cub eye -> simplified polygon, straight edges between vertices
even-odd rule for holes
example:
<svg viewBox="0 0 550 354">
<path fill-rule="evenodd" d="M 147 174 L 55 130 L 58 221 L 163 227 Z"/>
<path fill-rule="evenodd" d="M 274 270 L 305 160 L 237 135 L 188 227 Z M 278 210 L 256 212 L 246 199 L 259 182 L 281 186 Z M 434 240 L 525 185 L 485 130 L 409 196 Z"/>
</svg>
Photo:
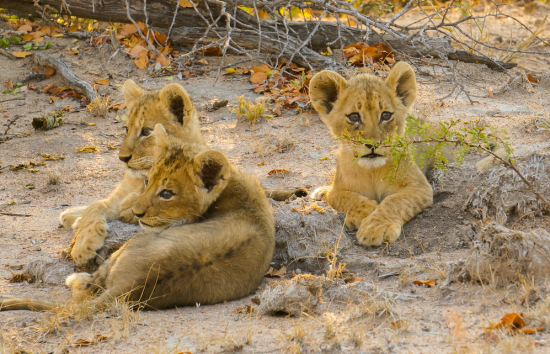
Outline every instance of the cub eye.
<svg viewBox="0 0 550 354">
<path fill-rule="evenodd" d="M 159 197 L 163 199 L 168 200 L 172 198 L 175 194 L 172 191 L 164 189 L 159 193 Z"/>
<path fill-rule="evenodd" d="M 384 122 L 390 121 L 392 117 L 393 113 L 389 112 L 383 112 L 380 117 L 380 120 Z"/>
<path fill-rule="evenodd" d="M 361 118 L 359 114 L 355 112 L 348 115 L 347 116 L 348 121 L 352 122 L 350 123 L 355 123 L 359 122 Z"/>
<path fill-rule="evenodd" d="M 142 128 L 140 132 L 140 136 L 142 136 L 146 137 L 150 135 L 152 131 L 150 128 Z"/>
<path fill-rule="evenodd" d="M 124 128 L 125 135 L 128 135 L 128 127 L 124 126 L 123 128 Z"/>
<path fill-rule="evenodd" d="M 145 187 L 147 187 L 148 183 L 148 179 L 146 176 L 144 181 Z"/>
</svg>

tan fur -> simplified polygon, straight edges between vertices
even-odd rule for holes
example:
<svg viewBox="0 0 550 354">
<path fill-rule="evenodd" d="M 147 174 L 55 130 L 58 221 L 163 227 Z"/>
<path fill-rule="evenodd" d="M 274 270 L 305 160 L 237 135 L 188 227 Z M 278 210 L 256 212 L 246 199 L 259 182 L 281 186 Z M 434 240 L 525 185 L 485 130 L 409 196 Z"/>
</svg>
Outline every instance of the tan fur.
<svg viewBox="0 0 550 354">
<path fill-rule="evenodd" d="M 60 217 L 60 224 L 66 228 L 73 228 L 76 232 L 72 242 L 68 249 L 73 259 L 79 264 L 83 264 L 96 255 L 96 251 L 103 245 L 108 229 L 107 222 L 116 219 L 131 223 L 138 223 L 131 210 L 143 189 L 144 177 L 154 161 L 154 152 L 156 145 L 153 130 L 156 124 L 162 124 L 169 135 L 180 141 L 205 145 L 196 110 L 185 90 L 177 84 L 171 84 L 158 91 L 147 92 L 142 89 L 131 80 L 127 80 L 123 87 L 124 94 L 128 112 L 128 119 L 124 126 L 127 130 L 127 134 L 119 153 L 120 159 L 124 161 L 127 169 L 123 179 L 107 198 L 93 203 L 87 207 L 78 207 L 69 209 L 63 212 Z M 266 195 L 275 200 L 285 200 L 294 195 L 301 197 L 305 196 L 309 193 L 301 188 L 294 190 L 266 190 Z"/>
<path fill-rule="evenodd" d="M 117 185 L 112 193 L 105 199 L 93 203 L 87 207 L 72 208 L 62 213 L 60 217 L 60 223 L 66 228 L 72 227 L 76 232 L 70 248 L 72 258 L 81 265 L 96 255 L 95 251 L 103 245 L 108 229 L 107 222 L 118 218 L 126 222 L 137 222 L 131 211 L 131 207 L 143 189 L 144 176 L 152 165 L 154 160 L 154 151 L 156 143 L 153 131 L 155 125 L 159 123 L 163 125 L 169 134 L 182 141 L 205 145 L 204 139 L 201 132 L 197 112 L 184 89 L 176 84 L 171 84 L 158 91 L 147 92 L 143 90 L 131 80 L 127 80 L 123 87 L 124 94 L 128 112 L 128 118 L 124 126 L 127 131 L 127 135 L 119 152 L 119 156 L 125 163 L 127 170 L 122 181 Z"/>
<path fill-rule="evenodd" d="M 393 242 L 399 237 L 403 225 L 414 216 L 433 203 L 433 191 L 420 168 L 407 162 L 402 163 L 403 176 L 398 183 L 391 184 L 384 178 L 392 162 L 385 149 L 381 148 L 375 151 L 367 147 L 357 146 L 345 139 L 340 141 L 337 162 L 337 170 L 331 187 L 323 187 L 315 192 L 314 197 L 318 199 L 325 196 L 332 207 L 346 213 L 346 226 L 351 229 L 358 229 L 357 236 L 359 242 L 366 246 L 375 246 L 385 242 Z M 372 75 L 362 75 L 354 77 L 347 81 L 335 72 L 324 71 L 315 75 L 310 84 L 310 97 L 313 105 L 335 137 L 342 137 L 347 130 L 352 137 L 359 133 L 363 138 L 381 142 L 388 136 L 403 135 L 405 130 L 407 113 L 415 100 L 417 92 L 414 70 L 407 64 L 399 61 L 393 68 L 385 81 Z M 354 166 L 357 153 L 364 156 L 370 153 L 375 153 L 381 156 L 374 158 L 363 158 Z M 353 117 L 352 113 L 358 113 L 361 119 L 357 122 L 350 122 L 347 116 Z M 381 119 L 383 112 L 393 113 L 387 122 Z"/>
<path fill-rule="evenodd" d="M 171 143 L 161 124 L 154 129 L 160 146 L 158 159 L 149 172 L 147 187 L 134 204 L 134 211 L 146 231 L 133 236 L 123 247 L 116 252 L 93 274 L 79 273 L 69 276 L 65 282 L 73 291 L 73 298 L 78 302 L 99 292 L 103 293 L 91 300 L 94 306 L 100 306 L 106 302 L 122 295 L 150 309 L 200 304 L 213 304 L 246 296 L 257 288 L 271 261 L 275 242 L 274 223 L 271 208 L 260 185 L 252 176 L 242 173 L 231 165 L 223 153 L 211 150 L 201 144 Z M 26 300 L 29 306 L 19 305 L 18 309 L 31 309 L 29 305 L 40 305 L 38 300 Z M 13 306 L 22 300 L 12 299 L 6 304 Z M 169 198 L 162 199 L 164 189 L 170 191 Z"/>
</svg>

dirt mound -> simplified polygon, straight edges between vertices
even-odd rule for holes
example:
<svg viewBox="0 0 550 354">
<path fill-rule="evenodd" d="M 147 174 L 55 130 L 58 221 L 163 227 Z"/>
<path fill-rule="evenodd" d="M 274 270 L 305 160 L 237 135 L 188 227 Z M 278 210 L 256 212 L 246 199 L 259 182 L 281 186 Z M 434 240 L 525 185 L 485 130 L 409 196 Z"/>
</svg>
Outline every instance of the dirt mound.
<svg viewBox="0 0 550 354">
<path fill-rule="evenodd" d="M 507 222 L 509 216 L 514 215 L 518 217 L 530 213 L 541 215 L 545 208 L 544 203 L 537 198 L 515 172 L 502 165 L 493 169 L 487 173 L 482 183 L 475 187 L 464 205 L 464 209 L 469 211 L 477 217 L 484 219 L 488 216 L 492 219 L 504 224 Z M 536 154 L 517 160 L 517 167 L 524 176 L 541 195 L 550 195 L 550 179 L 548 178 L 550 166 L 550 158 Z"/>
<path fill-rule="evenodd" d="M 38 283 L 56 285 L 64 284 L 66 277 L 74 272 L 73 267 L 66 263 L 62 263 L 50 258 L 45 257 L 43 258 L 39 258 L 32 261 L 25 267 L 21 273 L 15 274 L 12 277 L 12 282 L 17 282 L 25 280 L 33 283 L 37 282 Z"/>
<path fill-rule="evenodd" d="M 537 280 L 546 277 L 550 269 L 550 234 L 544 230 L 540 229 L 529 232 L 514 231 L 492 221 L 481 230 L 474 241 L 474 245 L 469 256 L 466 260 L 464 269 L 468 272 L 471 279 L 475 281 L 480 280 L 486 282 L 496 282 L 500 285 L 507 285 L 512 281 L 517 281 L 519 274 L 528 278 Z"/>
</svg>

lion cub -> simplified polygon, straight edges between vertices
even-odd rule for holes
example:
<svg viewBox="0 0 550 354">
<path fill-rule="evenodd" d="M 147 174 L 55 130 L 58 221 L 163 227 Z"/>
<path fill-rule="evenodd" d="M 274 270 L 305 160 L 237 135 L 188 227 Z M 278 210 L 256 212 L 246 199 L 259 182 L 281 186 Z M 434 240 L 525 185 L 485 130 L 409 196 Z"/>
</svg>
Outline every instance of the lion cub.
<svg viewBox="0 0 550 354">
<path fill-rule="evenodd" d="M 341 139 L 338 153 L 336 174 L 331 187 L 321 187 L 315 191 L 313 197 L 318 200 L 325 196 L 333 208 L 346 213 L 345 226 L 351 229 L 358 229 L 357 236 L 359 242 L 366 246 L 376 246 L 386 242 L 393 242 L 399 237 L 403 225 L 417 214 L 433 203 L 433 190 L 419 166 L 406 162 L 402 164 L 403 176 L 398 183 L 390 184 L 384 178 L 393 161 L 384 148 L 373 149 L 370 145 L 356 146 L 350 140 Z M 414 71 L 406 62 L 399 62 L 392 69 L 385 81 L 373 75 L 362 75 L 354 77 L 347 81 L 337 73 L 329 71 L 320 72 L 313 77 L 310 84 L 310 98 L 321 119 L 330 129 L 334 137 L 342 137 L 347 129 L 351 137 L 359 133 L 363 139 L 381 142 L 388 136 L 403 135 L 405 131 L 407 113 L 416 99 L 417 91 Z M 356 155 L 363 155 L 356 165 Z"/>
<path fill-rule="evenodd" d="M 231 165 L 223 153 L 209 149 L 203 145 L 183 143 L 169 143 L 167 132 L 159 123 L 154 130 L 158 145 L 157 159 L 148 174 L 145 190 L 133 205 L 133 211 L 145 231 L 134 236 L 93 274 L 75 273 L 67 278 L 66 284 L 72 288 L 74 299 L 79 300 L 102 290 L 104 292 L 93 301 L 98 305 L 124 294 L 129 294 L 129 301 L 137 301 L 152 309 L 200 304 L 213 304 L 246 296 L 256 289 L 268 268 L 274 251 L 275 235 L 274 222 L 271 209 L 264 192 L 254 177 L 241 172 Z M 44 302 L 31 300 L 11 299 L 0 303 L 0 309 L 24 309 L 45 310 L 54 305 Z"/>
</svg>

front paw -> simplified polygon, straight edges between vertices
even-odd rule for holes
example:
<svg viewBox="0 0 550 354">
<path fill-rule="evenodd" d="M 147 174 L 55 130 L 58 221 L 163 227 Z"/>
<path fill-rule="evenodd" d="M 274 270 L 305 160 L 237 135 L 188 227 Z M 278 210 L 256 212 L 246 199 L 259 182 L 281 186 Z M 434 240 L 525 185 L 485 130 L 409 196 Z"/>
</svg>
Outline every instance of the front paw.
<svg viewBox="0 0 550 354">
<path fill-rule="evenodd" d="M 384 242 L 393 242 L 400 236 L 402 225 L 401 223 L 385 219 L 381 219 L 376 217 L 369 217 L 364 219 L 357 233 L 357 238 L 360 244 L 366 246 L 379 246 Z"/>
<path fill-rule="evenodd" d="M 353 211 L 349 211 L 346 213 L 345 222 L 345 227 L 351 230 L 357 230 L 360 226 L 362 221 L 366 216 L 361 212 Z"/>
<path fill-rule="evenodd" d="M 82 222 L 75 235 L 74 242 L 71 253 L 71 256 L 77 264 L 83 264 L 92 258 L 96 256 L 96 251 L 102 247 L 104 243 L 104 238 L 107 234 L 108 228 L 107 224 L 105 220 L 95 220 L 97 221 L 86 223 Z"/>
<path fill-rule="evenodd" d="M 82 206 L 84 207 L 77 207 L 66 210 L 60 214 L 60 224 L 66 229 L 72 228 L 76 230 L 77 226 L 72 226 L 75 224 L 76 220 L 82 216 L 84 212 L 87 208 L 87 206 Z"/>
<path fill-rule="evenodd" d="M 120 212 L 119 217 L 120 220 L 126 223 L 134 224 L 138 224 L 139 220 L 133 213 L 131 208 L 130 208 Z"/>
</svg>

